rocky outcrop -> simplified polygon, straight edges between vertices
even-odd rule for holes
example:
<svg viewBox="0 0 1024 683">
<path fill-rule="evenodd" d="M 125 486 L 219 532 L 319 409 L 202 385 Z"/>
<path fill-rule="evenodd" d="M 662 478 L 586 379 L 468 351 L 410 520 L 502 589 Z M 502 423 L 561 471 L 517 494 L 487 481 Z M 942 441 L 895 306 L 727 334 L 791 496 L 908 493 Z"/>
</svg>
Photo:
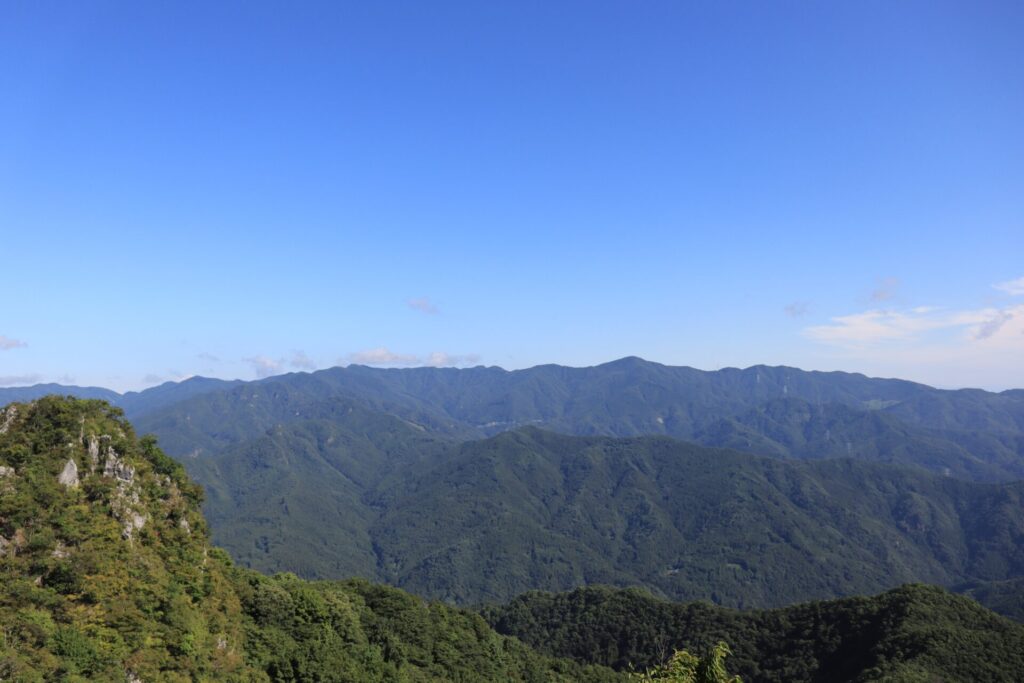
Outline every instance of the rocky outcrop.
<svg viewBox="0 0 1024 683">
<path fill-rule="evenodd" d="M 62 471 L 58 476 L 58 482 L 67 488 L 77 488 L 79 484 L 78 468 L 73 458 L 69 458 L 66 463 Z"/>
<path fill-rule="evenodd" d="M 90 464 L 90 469 L 94 472 L 98 466 L 99 462 L 100 444 L 99 439 L 94 436 L 90 435 L 87 440 L 87 452 Z"/>
<path fill-rule="evenodd" d="M 122 460 L 115 449 L 112 446 L 108 448 L 104 465 L 103 476 L 112 477 L 124 482 L 132 482 L 135 474 L 135 468 Z"/>
<path fill-rule="evenodd" d="M 17 406 L 12 404 L 0 413 L 0 434 L 5 434 L 9 429 L 17 414 Z"/>
</svg>

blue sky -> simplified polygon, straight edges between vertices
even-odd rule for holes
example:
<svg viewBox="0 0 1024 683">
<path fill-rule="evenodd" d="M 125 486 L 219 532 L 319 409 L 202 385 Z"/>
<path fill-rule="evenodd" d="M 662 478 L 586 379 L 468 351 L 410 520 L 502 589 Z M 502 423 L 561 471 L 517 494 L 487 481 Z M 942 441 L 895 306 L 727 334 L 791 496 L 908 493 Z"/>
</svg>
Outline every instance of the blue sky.
<svg viewBox="0 0 1024 683">
<path fill-rule="evenodd" d="M 904 377 L 940 386 L 1024 387 L 1024 15 L 1020 2 L 926 2 L 62 3 L 14 1 L 0 6 L 0 385 L 56 381 L 134 389 L 195 374 L 244 378 L 358 362 L 386 365 L 591 365 L 627 355 L 708 369 L 766 363 Z"/>
</svg>

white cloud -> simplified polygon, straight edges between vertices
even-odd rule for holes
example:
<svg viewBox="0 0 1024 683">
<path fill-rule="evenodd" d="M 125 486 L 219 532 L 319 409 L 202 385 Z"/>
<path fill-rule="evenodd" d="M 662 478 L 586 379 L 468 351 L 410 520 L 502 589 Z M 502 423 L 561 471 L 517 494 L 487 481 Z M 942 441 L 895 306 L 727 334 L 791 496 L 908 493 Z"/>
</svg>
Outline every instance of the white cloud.
<svg viewBox="0 0 1024 683">
<path fill-rule="evenodd" d="M 477 354 L 454 355 L 443 352 L 432 352 L 426 359 L 425 364 L 434 367 L 441 367 L 467 365 L 477 364 L 480 360 L 480 356 Z"/>
<path fill-rule="evenodd" d="M 803 330 L 804 336 L 818 343 L 829 366 L 856 370 L 870 374 L 908 378 L 943 386 L 978 386 L 1007 388 L 1024 386 L 1024 303 L 1009 307 L 950 310 L 931 307 L 919 307 L 902 310 L 872 310 L 832 318 L 829 324 L 808 327 Z"/>
<path fill-rule="evenodd" d="M 317 369 L 317 364 L 304 351 L 298 350 L 294 350 L 289 363 L 290 366 L 298 369 L 312 371 Z"/>
<path fill-rule="evenodd" d="M 41 376 L 37 374 L 27 374 L 23 375 L 18 375 L 0 376 L 0 386 L 29 385 L 40 383 Z"/>
<path fill-rule="evenodd" d="M 27 343 L 23 341 L 7 337 L 3 335 L 0 335 L 0 351 L 13 350 L 11 349 L 26 347 Z"/>
<path fill-rule="evenodd" d="M 994 288 L 1002 291 L 1014 296 L 1024 296 L 1024 276 L 1016 279 L 993 285 Z"/>
<path fill-rule="evenodd" d="M 402 365 L 407 366 L 418 365 L 420 360 L 417 355 L 395 353 L 384 347 L 349 354 L 348 359 L 352 363 L 368 365 Z"/>
<path fill-rule="evenodd" d="M 206 352 L 203 352 L 196 354 L 196 358 L 207 361 L 215 363 L 221 362 L 221 359 L 217 356 L 213 354 Z"/>
<path fill-rule="evenodd" d="M 346 360 L 352 363 L 365 365 L 403 367 L 423 366 L 440 367 L 471 365 L 479 362 L 481 357 L 477 354 L 451 354 L 440 351 L 432 352 L 424 357 L 413 354 L 402 354 L 393 352 L 386 348 L 382 347 L 374 349 L 349 354 Z"/>
<path fill-rule="evenodd" d="M 277 374 L 281 374 L 284 362 L 280 359 L 276 360 L 265 356 L 259 355 L 250 357 L 243 358 L 244 362 L 249 363 L 258 378 L 266 378 Z"/>
<path fill-rule="evenodd" d="M 831 324 L 808 327 L 803 332 L 805 336 L 816 341 L 844 346 L 863 346 L 898 340 L 910 340 L 930 331 L 983 324 L 999 312 L 988 309 L 977 311 L 946 312 L 930 307 L 918 307 L 904 311 L 874 309 L 849 315 L 834 317 Z"/>
<path fill-rule="evenodd" d="M 432 303 L 428 297 L 419 297 L 408 300 L 407 305 L 412 309 L 431 315 L 435 315 L 440 312 L 436 305 Z"/>
</svg>

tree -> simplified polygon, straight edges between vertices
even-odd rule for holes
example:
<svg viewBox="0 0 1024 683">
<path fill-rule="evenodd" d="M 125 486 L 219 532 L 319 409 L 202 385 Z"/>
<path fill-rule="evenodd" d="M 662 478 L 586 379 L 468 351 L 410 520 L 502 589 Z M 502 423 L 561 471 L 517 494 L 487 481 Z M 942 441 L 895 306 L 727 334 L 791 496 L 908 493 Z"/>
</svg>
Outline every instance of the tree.
<svg viewBox="0 0 1024 683">
<path fill-rule="evenodd" d="M 632 678 L 637 683 L 741 683 L 739 676 L 729 677 L 725 667 L 724 660 L 731 652 L 727 644 L 720 641 L 705 657 L 700 658 L 684 650 L 675 652 L 666 663 L 640 674 L 634 674 Z"/>
</svg>

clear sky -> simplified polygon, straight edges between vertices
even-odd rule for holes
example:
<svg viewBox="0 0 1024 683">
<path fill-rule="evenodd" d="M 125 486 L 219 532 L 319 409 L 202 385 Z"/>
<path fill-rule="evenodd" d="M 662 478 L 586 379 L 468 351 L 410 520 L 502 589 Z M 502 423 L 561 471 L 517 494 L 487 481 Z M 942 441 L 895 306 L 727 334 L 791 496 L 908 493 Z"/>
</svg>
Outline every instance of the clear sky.
<svg viewBox="0 0 1024 683">
<path fill-rule="evenodd" d="M 0 385 L 56 381 L 134 389 L 195 374 L 246 378 L 348 363 L 529 366 L 542 363 L 590 365 L 628 355 L 705 369 L 766 363 L 904 377 L 940 386 L 1024 387 L 1024 2 L 636 2 L 110 2 L 6 1 L 0 5 Z"/>
</svg>

